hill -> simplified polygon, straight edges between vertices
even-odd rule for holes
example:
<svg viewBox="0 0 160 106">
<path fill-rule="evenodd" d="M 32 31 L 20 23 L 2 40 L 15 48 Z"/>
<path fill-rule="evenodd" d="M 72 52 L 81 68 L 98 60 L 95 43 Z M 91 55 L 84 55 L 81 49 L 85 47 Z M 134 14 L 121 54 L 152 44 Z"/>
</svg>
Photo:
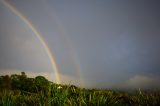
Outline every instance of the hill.
<svg viewBox="0 0 160 106">
<path fill-rule="evenodd" d="M 94 89 L 90 89 L 80 88 L 73 85 L 66 85 L 56 84 L 47 80 L 46 78 L 42 76 L 38 76 L 34 78 L 30 78 L 26 76 L 25 72 L 22 72 L 21 75 L 14 74 L 9 76 L 10 75 L 0 76 L 0 106 L 159 106 L 160 104 L 160 92 L 159 90 L 153 91 L 143 91 L 139 89 L 129 93 L 125 92 L 105 89 L 106 90 Z"/>
</svg>

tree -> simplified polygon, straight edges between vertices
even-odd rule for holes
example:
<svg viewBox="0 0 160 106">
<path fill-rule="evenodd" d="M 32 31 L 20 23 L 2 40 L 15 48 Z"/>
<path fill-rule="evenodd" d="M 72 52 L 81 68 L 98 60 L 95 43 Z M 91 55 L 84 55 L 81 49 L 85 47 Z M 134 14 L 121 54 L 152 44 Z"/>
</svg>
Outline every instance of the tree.
<svg viewBox="0 0 160 106">
<path fill-rule="evenodd" d="M 22 88 L 24 90 L 30 92 L 36 92 L 36 90 L 35 79 L 33 78 L 26 78 L 23 82 L 25 83 Z"/>
<path fill-rule="evenodd" d="M 4 77 L 0 76 L 0 88 L 4 87 L 3 86 L 3 78 Z"/>
<path fill-rule="evenodd" d="M 6 89 L 10 89 L 11 87 L 11 80 L 9 76 L 10 75 L 6 75 L 3 77 L 4 87 Z"/>
<path fill-rule="evenodd" d="M 23 80 L 28 77 L 26 76 L 25 72 L 21 72 L 21 76 L 20 79 Z"/>
<path fill-rule="evenodd" d="M 35 83 L 38 90 L 39 91 L 44 91 L 48 89 L 49 83 L 49 82 L 45 77 L 41 76 L 37 76 L 35 79 Z"/>
<path fill-rule="evenodd" d="M 21 84 L 20 75 L 14 74 L 12 75 L 11 76 L 11 83 L 12 89 L 21 89 Z"/>
</svg>

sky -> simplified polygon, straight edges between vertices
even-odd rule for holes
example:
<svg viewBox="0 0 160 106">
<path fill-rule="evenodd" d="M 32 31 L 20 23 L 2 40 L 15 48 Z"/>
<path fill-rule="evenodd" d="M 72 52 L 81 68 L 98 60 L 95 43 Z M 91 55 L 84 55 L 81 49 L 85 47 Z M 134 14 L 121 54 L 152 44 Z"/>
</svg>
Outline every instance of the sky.
<svg viewBox="0 0 160 106">
<path fill-rule="evenodd" d="M 92 88 L 104 88 L 131 89 L 135 88 L 150 89 L 150 88 L 155 89 L 160 88 L 160 9 L 160 0 L 80 0 L 78 1 L 72 0 L 5 0 L 5 2 L 1 0 L 0 3 L 0 74 L 20 73 L 21 71 L 25 71 L 27 75 L 31 76 L 42 75 L 55 82 L 56 81 L 55 72 L 52 67 L 50 60 L 45 48 L 32 29 L 15 11 L 15 10 L 29 22 L 36 31 L 40 33 L 43 40 L 49 49 L 59 69 L 59 76 L 61 76 L 61 82 L 74 84 L 81 87 Z M 6 4 L 7 4 L 13 8 L 9 8 Z"/>
</svg>

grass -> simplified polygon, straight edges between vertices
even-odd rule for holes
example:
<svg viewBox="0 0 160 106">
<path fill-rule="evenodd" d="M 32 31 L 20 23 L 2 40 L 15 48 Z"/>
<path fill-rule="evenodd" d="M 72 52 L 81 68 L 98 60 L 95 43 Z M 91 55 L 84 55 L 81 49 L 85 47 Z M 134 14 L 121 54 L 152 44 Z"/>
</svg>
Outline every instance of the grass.
<svg viewBox="0 0 160 106">
<path fill-rule="evenodd" d="M 158 90 L 136 90 L 131 92 L 127 92 L 115 90 L 90 89 L 80 88 L 73 85 L 62 85 L 53 83 L 49 81 L 42 76 L 40 76 L 33 78 L 29 78 L 24 74 L 26 73 L 22 73 L 22 75 L 18 75 L 4 76 L 0 76 L 0 106 L 160 106 L 160 91 Z"/>
<path fill-rule="evenodd" d="M 160 92 L 146 92 L 140 91 L 133 94 L 129 94 L 124 92 L 118 92 L 110 90 L 94 90 L 84 89 L 69 85 L 67 86 L 52 84 L 48 87 L 48 90 L 44 92 L 45 91 L 39 91 L 41 92 L 34 93 L 18 90 L 9 90 L 1 89 L 0 92 L 0 106 L 159 106 L 160 104 Z M 63 87 L 59 89 L 58 86 L 62 86 Z"/>
</svg>

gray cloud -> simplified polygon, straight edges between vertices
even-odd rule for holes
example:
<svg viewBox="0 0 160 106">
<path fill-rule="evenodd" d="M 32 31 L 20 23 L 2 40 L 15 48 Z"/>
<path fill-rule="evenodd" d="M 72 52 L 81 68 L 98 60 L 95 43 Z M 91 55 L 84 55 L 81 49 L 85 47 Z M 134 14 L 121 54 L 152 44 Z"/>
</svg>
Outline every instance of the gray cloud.
<svg viewBox="0 0 160 106">
<path fill-rule="evenodd" d="M 159 82 L 160 78 L 158 77 L 152 77 L 140 75 L 138 75 L 131 77 L 131 78 L 124 82 L 121 86 L 123 88 L 125 88 L 136 89 L 134 88 L 138 89 L 139 88 L 144 89 L 148 88 L 146 89 L 156 89 L 160 88 L 160 83 Z"/>
<path fill-rule="evenodd" d="M 152 86 L 158 88 L 157 84 L 160 76 L 160 47 L 159 49 L 160 41 L 160 12 L 159 1 L 151 1 L 147 0 L 135 1 L 93 1 L 95 0 L 89 1 L 53 1 L 49 0 L 44 2 L 40 0 L 36 1 L 19 1 L 13 0 L 7 2 L 16 7 L 35 27 L 39 31 L 40 31 L 47 42 L 52 52 L 56 57 L 60 70 L 60 73 L 65 76 L 77 78 L 77 84 L 80 76 L 84 81 L 84 84 L 89 87 L 121 87 L 121 83 L 125 87 L 129 88 L 134 87 L 149 88 Z M 33 70 L 33 72 L 48 72 L 45 70 L 51 70 L 49 61 L 39 41 L 35 37 L 29 28 L 14 14 L 3 6 L 1 8 L 2 17 L 0 21 L 0 50 L 2 51 L 0 54 L 0 68 L 15 68 L 27 70 Z M 80 69 L 80 73 L 76 70 Z"/>
</svg>

